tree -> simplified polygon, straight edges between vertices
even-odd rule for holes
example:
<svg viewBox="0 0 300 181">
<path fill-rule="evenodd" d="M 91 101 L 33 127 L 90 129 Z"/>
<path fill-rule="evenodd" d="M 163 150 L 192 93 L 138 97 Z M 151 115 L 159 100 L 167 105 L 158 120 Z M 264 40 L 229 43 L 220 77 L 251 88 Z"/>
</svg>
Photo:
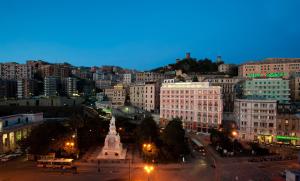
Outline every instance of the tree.
<svg viewBox="0 0 300 181">
<path fill-rule="evenodd" d="M 70 134 L 70 130 L 68 129 L 59 122 L 55 121 L 48 121 L 39 125 L 32 130 L 30 134 L 26 139 L 26 140 L 21 141 L 22 147 L 29 147 L 29 153 L 36 154 L 46 154 L 51 151 L 51 147 L 54 147 L 61 144 L 60 140 Z"/>
<path fill-rule="evenodd" d="M 185 132 L 182 125 L 182 121 L 178 118 L 174 118 L 174 119 L 170 121 L 163 132 L 162 136 L 163 148 L 164 155 L 168 158 L 172 160 L 179 160 L 177 159 L 181 157 L 180 156 L 188 152 L 188 149 L 187 144 L 185 141 Z"/>
<path fill-rule="evenodd" d="M 199 77 L 195 76 L 192 78 L 192 82 L 199 82 L 198 78 Z"/>
<path fill-rule="evenodd" d="M 153 119 L 153 117 L 151 116 L 146 116 L 138 127 L 137 130 L 137 140 L 140 145 L 146 142 L 150 143 L 151 142 L 156 142 L 158 139 L 158 129 L 157 125 Z"/>
</svg>

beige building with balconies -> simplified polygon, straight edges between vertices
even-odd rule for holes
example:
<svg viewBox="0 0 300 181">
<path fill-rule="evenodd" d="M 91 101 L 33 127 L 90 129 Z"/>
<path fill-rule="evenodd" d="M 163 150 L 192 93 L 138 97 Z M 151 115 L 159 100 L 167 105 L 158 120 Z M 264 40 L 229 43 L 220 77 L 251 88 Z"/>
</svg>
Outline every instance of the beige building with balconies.
<svg viewBox="0 0 300 181">
<path fill-rule="evenodd" d="M 119 85 L 116 85 L 112 88 L 106 89 L 105 88 L 104 93 L 112 103 L 112 107 L 117 107 L 124 106 L 126 99 L 126 91 L 125 87 L 121 84 L 117 84 Z"/>
<path fill-rule="evenodd" d="M 159 102 L 160 104 L 159 97 L 160 87 L 160 83 L 154 82 L 149 82 L 145 83 L 132 85 L 130 87 L 130 101 L 132 105 L 148 111 L 151 112 L 158 112 L 159 110 Z"/>
</svg>

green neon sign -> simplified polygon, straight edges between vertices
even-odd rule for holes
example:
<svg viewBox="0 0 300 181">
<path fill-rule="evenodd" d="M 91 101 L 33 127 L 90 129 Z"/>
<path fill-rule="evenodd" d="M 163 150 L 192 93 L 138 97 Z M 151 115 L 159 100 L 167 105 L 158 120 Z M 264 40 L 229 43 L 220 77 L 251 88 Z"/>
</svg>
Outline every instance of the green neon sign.
<svg viewBox="0 0 300 181">
<path fill-rule="evenodd" d="M 261 74 L 259 73 L 251 73 L 253 74 L 248 74 L 248 77 L 253 78 L 261 77 Z"/>
<path fill-rule="evenodd" d="M 263 73 L 265 74 L 256 73 L 248 74 L 248 77 L 251 78 L 257 78 L 261 77 L 274 78 L 287 76 L 288 74 L 284 72 L 276 72 L 274 73 Z"/>
<path fill-rule="evenodd" d="M 275 73 L 267 73 L 266 76 L 269 77 L 282 77 L 287 75 L 287 73 L 282 72 L 279 72 Z"/>
<path fill-rule="evenodd" d="M 281 136 L 279 135 L 275 137 L 277 138 L 275 139 L 288 140 L 300 140 L 300 138 L 298 137 L 285 136 Z"/>
</svg>

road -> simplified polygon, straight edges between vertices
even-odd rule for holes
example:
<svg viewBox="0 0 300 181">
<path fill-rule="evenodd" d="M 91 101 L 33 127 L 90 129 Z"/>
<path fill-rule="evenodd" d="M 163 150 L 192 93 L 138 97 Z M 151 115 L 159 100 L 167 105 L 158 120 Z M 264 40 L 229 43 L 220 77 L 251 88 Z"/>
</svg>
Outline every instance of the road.
<svg viewBox="0 0 300 181">
<path fill-rule="evenodd" d="M 236 180 L 249 181 L 271 180 L 274 178 L 279 177 L 279 173 L 285 169 L 292 169 L 296 168 L 300 169 L 296 160 L 288 161 L 281 161 L 254 163 L 248 162 L 246 158 L 222 158 L 211 149 L 201 136 L 194 135 L 192 136 L 202 142 L 205 146 L 207 153 L 205 157 L 196 152 L 195 157 L 192 162 L 177 164 L 161 164 L 155 165 L 154 171 L 149 176 L 149 181 L 197 181 L 201 180 L 208 181 L 232 181 Z M 96 154 L 91 152 L 90 156 L 83 161 L 75 162 L 78 167 L 78 174 L 68 173 L 63 173 L 56 170 L 45 169 L 36 167 L 34 162 L 28 162 L 21 159 L 11 161 L 4 164 L 0 164 L 0 181 L 41 181 L 87 181 L 85 180 L 94 181 L 128 181 L 130 176 L 131 181 L 148 181 L 148 176 L 144 170 L 144 163 L 142 163 L 141 159 L 135 158 L 134 163 L 130 164 L 130 172 L 128 163 L 100 163 L 100 173 L 98 170 L 97 161 L 93 160 Z M 216 165 L 216 168 L 211 167 L 212 163 Z M 94 149 L 96 152 L 100 149 Z"/>
</svg>

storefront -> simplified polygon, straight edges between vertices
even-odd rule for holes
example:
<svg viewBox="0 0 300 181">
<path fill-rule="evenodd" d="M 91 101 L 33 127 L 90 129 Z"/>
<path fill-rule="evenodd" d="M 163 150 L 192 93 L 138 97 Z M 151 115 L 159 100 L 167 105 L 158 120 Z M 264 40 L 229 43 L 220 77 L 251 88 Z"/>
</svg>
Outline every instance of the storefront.
<svg viewBox="0 0 300 181">
<path fill-rule="evenodd" d="M 295 145 L 300 145 L 300 137 L 292 136 L 287 136 L 277 135 L 276 137 L 277 143 L 287 144 L 297 146 Z"/>
<path fill-rule="evenodd" d="M 273 142 L 274 140 L 274 136 L 272 135 L 258 135 L 257 137 L 257 141 L 260 143 L 268 144 Z"/>
</svg>

